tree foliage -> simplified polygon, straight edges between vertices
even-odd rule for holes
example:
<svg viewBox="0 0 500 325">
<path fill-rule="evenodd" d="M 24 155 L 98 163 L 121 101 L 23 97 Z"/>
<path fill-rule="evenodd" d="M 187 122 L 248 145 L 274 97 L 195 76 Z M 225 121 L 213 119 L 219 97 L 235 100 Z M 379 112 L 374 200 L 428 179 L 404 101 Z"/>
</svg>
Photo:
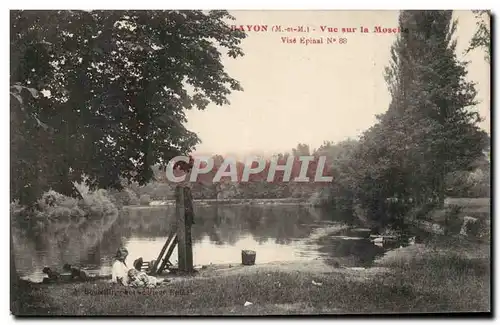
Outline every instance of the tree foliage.
<svg viewBox="0 0 500 325">
<path fill-rule="evenodd" d="M 478 48 L 482 48 L 485 52 L 485 61 L 490 63 L 491 57 L 491 12 L 488 10 L 473 10 L 476 20 L 476 26 L 477 28 L 471 40 L 470 41 L 469 46 L 466 50 L 466 54 Z"/>
<path fill-rule="evenodd" d="M 431 202 L 442 203 L 444 199 L 446 178 L 448 174 L 458 171 L 470 171 L 485 147 L 487 136 L 477 125 L 480 120 L 478 113 L 474 110 L 476 92 L 474 84 L 467 80 L 467 65 L 456 58 L 456 41 L 453 37 L 457 24 L 452 18 L 452 11 L 402 11 L 399 20 L 400 28 L 411 32 L 400 34 L 391 49 L 391 61 L 386 70 L 386 79 L 392 98 L 388 111 L 378 117 L 378 123 L 364 133 L 352 156 L 352 160 L 343 165 L 350 170 L 351 193 L 354 201 L 359 202 L 373 220 L 383 225 L 403 223 L 407 213 L 414 205 Z"/>
<path fill-rule="evenodd" d="M 93 185 L 103 187 L 120 187 L 120 178 L 144 184 L 153 177 L 151 165 L 164 164 L 174 156 L 189 153 L 200 140 L 196 135 L 184 127 L 186 109 L 205 109 L 209 101 L 218 105 L 229 104 L 228 95 L 233 91 L 243 90 L 240 84 L 225 72 L 222 60 L 224 54 L 234 58 L 243 55 L 239 45 L 245 34 L 231 29 L 227 22 L 233 18 L 225 11 L 68 11 L 11 11 L 11 53 L 10 84 L 28 86 L 45 94 L 27 103 L 34 116 L 54 131 L 41 136 L 20 119 L 16 125 L 23 126 L 24 141 L 12 145 L 22 149 L 14 152 L 12 174 L 15 181 L 11 185 L 15 197 L 20 197 L 27 186 L 41 183 L 43 188 L 51 187 L 62 193 L 69 193 L 68 180 L 79 180 L 83 174 L 89 175 Z M 18 177 L 14 175 L 27 175 L 29 169 L 36 169 L 36 173 L 43 175 L 44 181 L 33 176 Z M 32 143 L 32 154 L 22 153 L 26 143 Z"/>
</svg>

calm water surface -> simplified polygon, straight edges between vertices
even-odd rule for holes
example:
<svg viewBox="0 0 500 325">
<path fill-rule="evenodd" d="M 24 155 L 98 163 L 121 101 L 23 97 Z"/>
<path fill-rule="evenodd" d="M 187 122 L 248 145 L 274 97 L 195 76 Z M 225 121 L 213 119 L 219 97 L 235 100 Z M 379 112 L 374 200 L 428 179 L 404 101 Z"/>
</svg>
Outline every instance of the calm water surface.
<svg viewBox="0 0 500 325">
<path fill-rule="evenodd" d="M 331 233 L 346 223 L 333 214 L 317 209 L 294 206 L 199 206 L 195 208 L 195 224 L 192 229 L 194 265 L 220 264 L 241 264 L 241 250 L 248 249 L 257 251 L 256 264 L 267 262 L 309 260 L 320 258 L 346 266 L 369 266 L 376 257 L 384 254 L 384 249 L 373 244 L 367 239 L 361 238 L 355 233 Z M 165 242 L 171 225 L 175 220 L 174 207 L 152 207 L 148 208 L 134 208 L 121 213 L 118 217 L 100 221 L 50 225 L 38 236 L 26 230 L 14 231 L 16 266 L 23 277 L 35 281 L 41 281 L 44 275 L 41 271 L 45 265 L 59 270 L 64 263 L 79 265 L 97 274 L 109 274 L 113 255 L 122 242 L 130 252 L 127 262 L 130 267 L 136 258 L 141 257 L 146 261 L 156 259 Z M 170 262 L 177 263 L 177 253 L 175 249 Z"/>
</svg>

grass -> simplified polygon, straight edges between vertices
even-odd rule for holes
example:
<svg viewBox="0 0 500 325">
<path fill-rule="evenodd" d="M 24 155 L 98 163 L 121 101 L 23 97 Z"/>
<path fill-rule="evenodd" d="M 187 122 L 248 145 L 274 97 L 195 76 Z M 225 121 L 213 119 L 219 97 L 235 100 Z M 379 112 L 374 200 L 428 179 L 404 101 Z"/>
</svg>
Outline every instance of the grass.
<svg viewBox="0 0 500 325">
<path fill-rule="evenodd" d="M 488 238 L 489 236 L 491 225 L 491 207 L 490 198 L 447 198 L 445 201 L 445 208 L 432 210 L 426 217 L 426 221 L 432 222 L 446 228 L 453 233 L 458 233 L 462 227 L 464 220 L 466 216 L 477 218 L 480 222 L 481 233 Z M 453 211 L 456 207 L 456 211 L 454 214 Z"/>
<path fill-rule="evenodd" d="M 440 297 L 438 304 L 444 310 L 467 311 L 485 311 L 490 310 L 490 301 L 491 297 L 490 286 L 490 244 L 466 241 L 442 236 L 436 238 L 424 245 L 409 246 L 400 250 L 387 255 L 379 261 L 378 265 L 399 270 L 398 275 L 393 278 L 395 284 L 407 282 L 414 291 Z"/>
<path fill-rule="evenodd" d="M 445 205 L 457 205 L 465 207 L 489 207 L 490 205 L 490 198 L 446 198 L 445 201 Z"/>
<path fill-rule="evenodd" d="M 428 246 L 422 253 L 398 260 L 382 259 L 380 265 L 390 267 L 389 272 L 382 275 L 363 270 L 331 269 L 327 267 L 320 269 L 312 267 L 306 272 L 303 266 L 299 269 L 276 266 L 261 268 L 257 266 L 233 268 L 230 272 L 217 272 L 209 270 L 199 276 L 175 280 L 169 285 L 160 289 L 136 289 L 115 287 L 111 284 L 102 282 L 96 283 L 64 284 L 55 285 L 27 284 L 20 292 L 21 308 L 15 313 L 22 315 L 215 315 L 332 314 L 353 314 L 364 313 L 490 311 L 490 286 L 489 257 L 473 258 L 457 253 L 442 254 Z M 319 287 L 312 284 L 312 280 L 323 284 Z M 247 307 L 243 306 L 246 301 L 254 303 Z"/>
<path fill-rule="evenodd" d="M 484 218 L 490 214 L 491 210 L 491 202 L 490 198 L 447 198 L 445 201 L 445 206 L 451 206 L 453 205 L 462 207 L 462 212 L 468 214 L 474 214 L 480 218 Z"/>
</svg>

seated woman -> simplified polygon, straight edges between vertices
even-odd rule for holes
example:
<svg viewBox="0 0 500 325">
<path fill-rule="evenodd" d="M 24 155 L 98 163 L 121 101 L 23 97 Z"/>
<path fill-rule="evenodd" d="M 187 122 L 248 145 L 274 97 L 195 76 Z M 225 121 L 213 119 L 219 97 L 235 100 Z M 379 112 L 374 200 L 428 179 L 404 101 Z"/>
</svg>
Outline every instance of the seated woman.
<svg viewBox="0 0 500 325">
<path fill-rule="evenodd" d="M 163 279 L 159 279 L 155 277 L 151 276 L 148 276 L 145 272 L 141 272 L 135 269 L 130 269 L 128 272 L 128 281 L 129 281 L 128 285 L 132 287 L 140 287 L 153 288 L 159 285 L 164 282 Z"/>
<path fill-rule="evenodd" d="M 126 286 L 128 285 L 128 268 L 125 262 L 128 255 L 128 250 L 122 246 L 117 252 L 115 256 L 115 260 L 112 265 L 112 277 L 111 282 L 119 284 Z"/>
<path fill-rule="evenodd" d="M 122 246 L 118 250 L 115 256 L 115 260 L 112 265 L 112 277 L 111 282 L 125 286 L 140 287 L 154 287 L 165 281 L 148 275 L 144 272 L 140 271 L 141 266 L 142 258 L 137 259 L 134 264 L 135 268 L 130 268 L 127 266 L 125 261 L 128 255 L 128 250 Z"/>
</svg>

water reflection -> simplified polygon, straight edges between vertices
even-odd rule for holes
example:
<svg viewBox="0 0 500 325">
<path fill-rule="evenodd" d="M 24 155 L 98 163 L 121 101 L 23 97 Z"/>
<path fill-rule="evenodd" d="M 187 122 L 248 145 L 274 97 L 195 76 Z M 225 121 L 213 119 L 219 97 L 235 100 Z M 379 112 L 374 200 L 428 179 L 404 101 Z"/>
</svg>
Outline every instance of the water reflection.
<svg viewBox="0 0 500 325">
<path fill-rule="evenodd" d="M 199 206 L 195 207 L 195 224 L 192 229 L 194 264 L 225 263 L 239 264 L 241 260 L 241 249 L 252 249 L 257 251 L 256 263 L 310 259 L 319 257 L 337 261 L 342 265 L 367 265 L 384 250 L 374 245 L 368 240 L 346 240 L 334 235 L 312 240 L 311 236 L 314 232 L 336 224 L 344 224 L 344 219 L 330 212 L 297 206 Z M 156 259 L 175 220 L 175 207 L 161 207 L 139 208 L 123 211 L 115 220 L 59 225 L 49 225 L 42 234 L 36 236 L 26 230 L 17 229 L 14 233 L 16 253 L 16 265 L 21 274 L 35 280 L 43 275 L 39 272 L 44 266 L 59 267 L 66 263 L 86 265 L 102 274 L 108 274 L 112 256 L 122 243 L 129 249 L 128 265 L 137 257 L 142 257 L 146 260 Z M 176 262 L 176 250 L 171 261 Z"/>
</svg>

